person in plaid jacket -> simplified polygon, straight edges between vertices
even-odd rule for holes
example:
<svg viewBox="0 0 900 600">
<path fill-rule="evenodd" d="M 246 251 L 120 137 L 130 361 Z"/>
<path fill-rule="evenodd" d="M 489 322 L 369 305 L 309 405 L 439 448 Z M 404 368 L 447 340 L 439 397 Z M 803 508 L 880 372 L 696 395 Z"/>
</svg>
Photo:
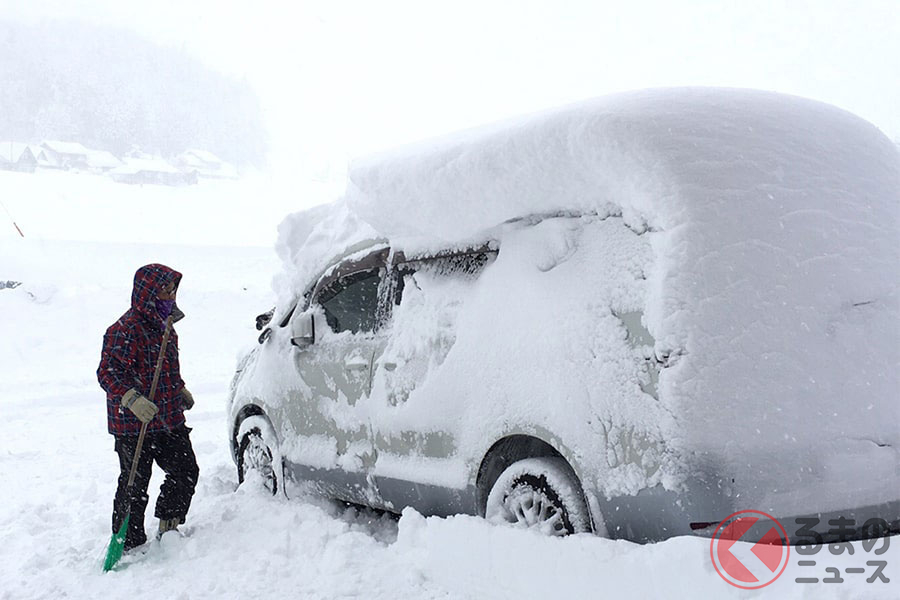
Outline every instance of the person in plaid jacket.
<svg viewBox="0 0 900 600">
<path fill-rule="evenodd" d="M 139 268 L 135 274 L 130 309 L 106 330 L 97 374 L 100 385 L 107 394 L 108 431 L 115 437 L 115 449 L 119 457 L 120 473 L 113 507 L 112 526 L 113 534 L 121 526 L 129 499 L 127 484 L 142 423 L 147 423 L 147 430 L 130 499 L 130 519 L 124 547 L 129 550 L 145 543 L 144 514 L 149 499 L 147 492 L 154 460 L 166 474 L 154 512 L 160 520 L 158 537 L 184 523 L 198 479 L 198 468 L 189 435 L 191 430 L 185 423 L 184 410 L 192 408 L 194 401 L 180 374 L 177 333 L 173 329 L 170 333 L 154 398 L 148 398 L 162 343 L 166 320 L 171 313 L 174 323 L 184 316 L 174 303 L 182 274 L 162 264 L 150 264 Z"/>
</svg>

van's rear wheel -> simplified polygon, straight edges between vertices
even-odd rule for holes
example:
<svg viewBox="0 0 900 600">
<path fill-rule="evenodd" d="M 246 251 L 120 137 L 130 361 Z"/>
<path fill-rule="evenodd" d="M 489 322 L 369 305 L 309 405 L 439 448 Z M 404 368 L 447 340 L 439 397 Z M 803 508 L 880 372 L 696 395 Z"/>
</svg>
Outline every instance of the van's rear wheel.
<svg viewBox="0 0 900 600">
<path fill-rule="evenodd" d="M 485 516 L 490 522 L 537 530 L 549 536 L 560 536 L 591 531 L 590 518 L 578 480 L 567 463 L 559 457 L 540 457 L 520 460 L 507 467 L 500 475 L 494 484 L 487 499 Z"/>
</svg>

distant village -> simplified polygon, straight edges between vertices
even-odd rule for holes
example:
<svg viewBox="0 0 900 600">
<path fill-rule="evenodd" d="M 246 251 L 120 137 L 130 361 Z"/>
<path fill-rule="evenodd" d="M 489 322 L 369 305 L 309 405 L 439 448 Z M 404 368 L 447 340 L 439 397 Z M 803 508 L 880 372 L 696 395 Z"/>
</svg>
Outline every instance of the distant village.
<svg viewBox="0 0 900 600">
<path fill-rule="evenodd" d="M 0 170 L 32 173 L 42 170 L 62 170 L 93 173 L 106 176 L 119 183 L 179 186 L 196 184 L 200 179 L 238 179 L 238 173 L 234 166 L 225 162 L 210 152 L 203 150 L 187 150 L 170 160 L 146 154 L 135 150 L 120 158 L 107 151 L 90 149 L 77 142 L 45 141 L 39 145 L 0 141 Z"/>
</svg>

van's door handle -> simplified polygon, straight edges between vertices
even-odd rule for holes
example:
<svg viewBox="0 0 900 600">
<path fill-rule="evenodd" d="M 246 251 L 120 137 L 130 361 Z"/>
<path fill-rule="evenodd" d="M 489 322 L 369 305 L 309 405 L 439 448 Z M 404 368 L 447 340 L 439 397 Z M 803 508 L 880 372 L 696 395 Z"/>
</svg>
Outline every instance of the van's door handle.
<svg viewBox="0 0 900 600">
<path fill-rule="evenodd" d="M 383 365 L 384 369 L 388 371 L 393 371 L 398 367 L 397 363 L 391 362 L 384 362 Z"/>
<path fill-rule="evenodd" d="M 356 370 L 356 371 L 368 369 L 370 364 L 361 360 L 351 360 L 353 359 L 345 361 L 345 367 L 351 370 Z"/>
</svg>

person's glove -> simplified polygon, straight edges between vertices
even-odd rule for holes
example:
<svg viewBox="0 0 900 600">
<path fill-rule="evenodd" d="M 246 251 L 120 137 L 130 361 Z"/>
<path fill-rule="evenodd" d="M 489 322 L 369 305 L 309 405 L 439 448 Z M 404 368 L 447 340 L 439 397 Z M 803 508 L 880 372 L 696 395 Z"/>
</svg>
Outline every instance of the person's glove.
<svg viewBox="0 0 900 600">
<path fill-rule="evenodd" d="M 190 410 L 194 405 L 194 399 L 191 393 L 186 388 L 182 388 L 180 392 L 183 406 L 185 410 Z"/>
<path fill-rule="evenodd" d="M 132 388 L 125 393 L 121 400 L 121 405 L 129 410 L 143 423 L 149 423 L 158 412 L 158 406 L 139 393 L 136 389 Z"/>
</svg>

